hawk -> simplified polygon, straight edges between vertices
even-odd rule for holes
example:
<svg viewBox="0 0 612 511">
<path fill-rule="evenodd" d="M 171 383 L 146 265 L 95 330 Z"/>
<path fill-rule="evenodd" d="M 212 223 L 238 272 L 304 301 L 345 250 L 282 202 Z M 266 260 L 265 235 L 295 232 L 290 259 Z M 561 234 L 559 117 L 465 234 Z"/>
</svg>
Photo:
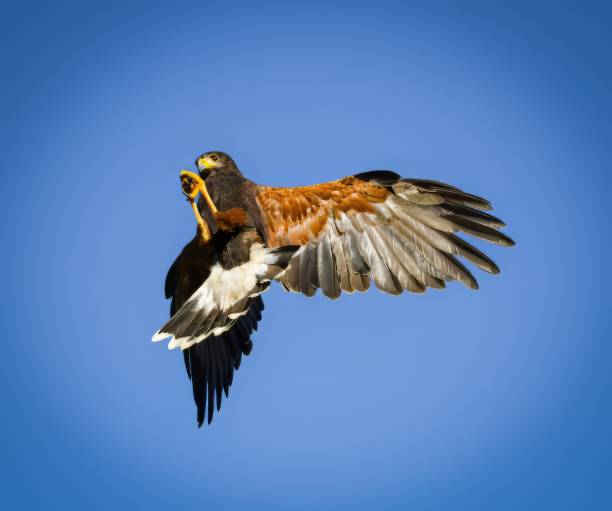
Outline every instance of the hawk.
<svg viewBox="0 0 612 511">
<path fill-rule="evenodd" d="M 374 170 L 315 185 L 283 188 L 258 185 L 245 177 L 231 157 L 223 152 L 213 151 L 202 154 L 196 161 L 197 173 L 186 170 L 180 172 L 182 190 L 193 209 L 197 224 L 196 235 L 184 248 L 169 269 L 165 283 L 165 298 L 171 298 L 170 319 L 153 336 L 154 341 L 169 339 L 168 347 L 182 349 L 188 376 L 192 382 L 198 425 L 211 422 L 215 409 L 220 410 L 223 392 L 227 396 L 234 372 L 252 348 L 251 334 L 257 329 L 264 306 L 261 295 L 275 279 L 288 291 L 313 296 L 319 288 L 327 298 L 336 299 L 342 294 L 367 291 L 372 283 L 385 293 L 400 294 L 404 291 L 423 293 L 429 288 L 443 289 L 448 281 L 457 280 L 470 289 L 478 289 L 477 280 L 458 257 L 491 274 L 499 274 L 499 268 L 490 258 L 456 234 L 463 233 L 503 246 L 511 246 L 515 243 L 499 230 L 506 224 L 487 212 L 492 207 L 487 200 L 435 180 L 404 178 L 389 170 Z"/>
</svg>

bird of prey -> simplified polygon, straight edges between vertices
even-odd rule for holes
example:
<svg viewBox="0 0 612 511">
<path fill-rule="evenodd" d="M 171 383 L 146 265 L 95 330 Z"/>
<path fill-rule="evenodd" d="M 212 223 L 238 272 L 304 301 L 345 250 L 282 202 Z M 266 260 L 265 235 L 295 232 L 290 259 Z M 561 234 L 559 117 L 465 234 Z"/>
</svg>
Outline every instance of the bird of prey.
<svg viewBox="0 0 612 511">
<path fill-rule="evenodd" d="M 503 246 L 513 246 L 514 242 L 498 230 L 506 224 L 486 211 L 492 207 L 485 199 L 444 183 L 425 179 L 406 179 L 389 170 L 368 171 L 325 183 L 302 187 L 282 188 L 258 185 L 245 177 L 231 157 L 223 152 L 211 151 L 196 158 L 197 173 L 185 170 L 180 173 L 182 189 L 193 209 L 197 225 L 196 235 L 184 248 L 169 269 L 165 283 L 165 298 L 171 298 L 170 320 L 154 334 L 154 342 L 170 338 L 168 347 L 182 349 L 188 375 L 192 382 L 198 425 L 211 422 L 215 408 L 219 411 L 223 393 L 227 396 L 234 372 L 252 348 L 251 335 L 257 328 L 264 306 L 260 295 L 276 279 L 286 290 L 312 296 L 319 288 L 325 296 L 335 300 L 343 293 L 366 292 L 371 283 L 384 292 L 398 295 L 404 291 L 423 293 L 428 288 L 444 289 L 446 281 L 457 280 L 472 290 L 478 288 L 477 281 L 458 257 L 493 275 L 500 271 L 492 259 L 455 234 L 460 232 Z"/>
</svg>

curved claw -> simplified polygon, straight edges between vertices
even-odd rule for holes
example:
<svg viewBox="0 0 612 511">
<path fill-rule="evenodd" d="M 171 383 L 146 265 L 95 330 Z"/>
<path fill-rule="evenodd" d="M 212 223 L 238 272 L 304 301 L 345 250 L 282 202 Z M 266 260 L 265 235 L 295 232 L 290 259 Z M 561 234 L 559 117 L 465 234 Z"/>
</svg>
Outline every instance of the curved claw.
<svg viewBox="0 0 612 511">
<path fill-rule="evenodd" d="M 187 197 L 188 202 L 190 202 L 192 208 L 198 225 L 198 233 L 203 242 L 205 243 L 209 241 L 211 237 L 211 232 L 209 227 L 202 217 L 195 201 L 198 193 L 202 193 L 206 200 L 210 201 L 204 182 L 199 175 L 183 169 L 180 173 L 181 186 L 183 194 Z"/>
<path fill-rule="evenodd" d="M 194 200 L 197 196 L 200 191 L 201 184 L 203 186 L 203 181 L 200 176 L 192 172 L 185 170 L 181 170 L 180 174 L 181 186 L 183 194 L 189 199 Z"/>
<path fill-rule="evenodd" d="M 183 192 L 188 198 L 195 199 L 200 192 L 206 201 L 214 217 L 218 212 L 218 211 L 207 190 L 204 180 L 196 173 L 186 170 L 181 170 L 180 175 L 181 183 Z"/>
</svg>

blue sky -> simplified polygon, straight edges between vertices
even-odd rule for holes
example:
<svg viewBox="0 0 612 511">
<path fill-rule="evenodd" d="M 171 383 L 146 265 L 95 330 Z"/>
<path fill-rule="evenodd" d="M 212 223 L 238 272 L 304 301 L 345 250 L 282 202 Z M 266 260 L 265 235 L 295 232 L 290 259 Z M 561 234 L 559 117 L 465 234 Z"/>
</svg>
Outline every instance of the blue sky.
<svg viewBox="0 0 612 511">
<path fill-rule="evenodd" d="M 27 3 L 5 6 L 3 20 L 3 161 L 1 183 L 4 346 L 0 373 L 3 404 L 1 498 L 8 509 L 96 508 L 323 509 L 602 509 L 609 507 L 612 465 L 610 387 L 608 223 L 612 129 L 610 9 L 603 3 L 355 3 L 351 4 L 127 3 Z M 518 246 L 508 250 L 479 243 L 503 268 L 499 277 L 482 274 L 477 294 L 454 284 L 443 292 L 391 297 L 375 291 L 334 301 L 285 294 L 278 286 L 265 295 L 266 309 L 251 355 L 236 374 L 230 397 L 210 428 L 196 429 L 194 405 L 180 354 L 149 340 L 168 314 L 162 291 L 165 271 L 194 229 L 192 214 L 180 195 L 177 176 L 200 153 L 214 148 L 231 153 L 248 177 L 263 184 L 292 185 L 315 183 L 374 168 L 390 168 L 406 176 L 439 179 L 490 199 Z"/>
</svg>

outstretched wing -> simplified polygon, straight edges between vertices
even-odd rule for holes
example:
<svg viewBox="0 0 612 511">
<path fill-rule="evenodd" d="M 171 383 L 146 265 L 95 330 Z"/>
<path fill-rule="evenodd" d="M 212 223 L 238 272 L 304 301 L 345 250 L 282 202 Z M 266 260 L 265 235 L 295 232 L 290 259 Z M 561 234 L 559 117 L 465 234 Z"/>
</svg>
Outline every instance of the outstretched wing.
<svg viewBox="0 0 612 511">
<path fill-rule="evenodd" d="M 429 287 L 443 288 L 447 280 L 458 280 L 471 289 L 477 289 L 477 282 L 470 272 L 455 256 L 461 256 L 483 270 L 495 274 L 500 270 L 491 259 L 455 234 L 461 232 L 504 246 L 512 246 L 514 242 L 498 230 L 506 224 L 484 211 L 492 206 L 484 199 L 449 185 L 430 180 L 404 179 L 392 171 L 370 171 L 331 182 L 306 187 L 282 188 L 258 186 L 257 200 L 264 216 L 269 246 L 296 245 L 306 246 L 292 260 L 288 271 L 280 279 L 287 289 L 312 296 L 319 287 L 329 298 L 337 298 L 341 292 L 366 291 L 372 279 L 379 289 L 392 294 L 398 294 L 405 290 L 422 293 Z"/>
<path fill-rule="evenodd" d="M 219 412 L 223 393 L 227 396 L 233 380 L 234 370 L 238 369 L 243 355 L 249 355 L 253 346 L 250 336 L 257 327 L 264 305 L 260 296 L 250 299 L 247 313 L 236 320 L 232 327 L 221 335 L 208 337 L 205 342 L 199 343 L 183 351 L 187 373 L 192 383 L 194 399 L 197 409 L 197 422 L 200 427 L 206 418 L 209 424 L 212 420 L 215 407 Z M 171 318 L 207 278 L 210 271 L 210 264 L 205 251 L 197 242 L 193 241 L 186 246 L 168 271 L 165 284 L 165 298 L 172 298 L 170 312 Z"/>
</svg>

